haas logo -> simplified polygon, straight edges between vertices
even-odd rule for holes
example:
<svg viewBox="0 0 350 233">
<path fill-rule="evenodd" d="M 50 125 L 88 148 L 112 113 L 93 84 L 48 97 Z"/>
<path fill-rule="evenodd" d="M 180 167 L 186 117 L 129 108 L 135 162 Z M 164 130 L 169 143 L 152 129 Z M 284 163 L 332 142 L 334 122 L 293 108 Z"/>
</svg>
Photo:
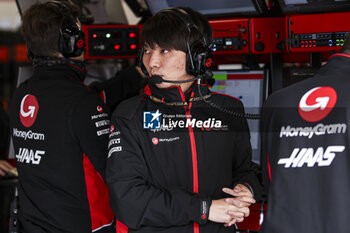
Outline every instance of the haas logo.
<svg viewBox="0 0 350 233">
<path fill-rule="evenodd" d="M 110 133 L 114 132 L 115 128 L 114 125 L 111 125 L 110 128 Z"/>
<path fill-rule="evenodd" d="M 206 64 L 205 64 L 207 68 L 210 68 L 212 64 L 212 60 L 213 59 L 209 58 L 206 60 Z"/>
<path fill-rule="evenodd" d="M 84 40 L 80 39 L 77 41 L 77 47 L 79 48 L 83 48 L 84 46 Z"/>
<path fill-rule="evenodd" d="M 22 123 L 25 127 L 31 127 L 35 121 L 36 119 L 39 108 L 39 106 L 36 97 L 28 94 L 24 96 L 21 102 L 20 109 L 20 119 Z"/>
<path fill-rule="evenodd" d="M 332 110 L 336 103 L 337 99 L 337 94 L 335 90 L 331 87 L 317 87 L 310 90 L 304 94 L 299 103 L 299 108 L 298 108 L 300 116 L 305 120 L 309 122 L 316 122 L 321 120 L 327 116 Z"/>
</svg>

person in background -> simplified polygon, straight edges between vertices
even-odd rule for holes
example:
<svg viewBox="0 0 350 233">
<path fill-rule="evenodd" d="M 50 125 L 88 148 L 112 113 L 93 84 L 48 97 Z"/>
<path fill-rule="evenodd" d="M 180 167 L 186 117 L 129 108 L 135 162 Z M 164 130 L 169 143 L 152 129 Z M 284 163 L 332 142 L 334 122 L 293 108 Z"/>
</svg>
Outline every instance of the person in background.
<svg viewBox="0 0 350 233">
<path fill-rule="evenodd" d="M 0 176 L 4 176 L 8 173 L 14 169 L 14 167 L 9 163 L 5 160 L 1 159 L 0 160 Z"/>
<path fill-rule="evenodd" d="M 14 167 L 5 160 L 7 155 L 9 143 L 9 120 L 7 114 L 4 109 L 3 106 L 2 102 L 0 100 L 0 176 L 5 176 L 6 174 L 14 169 Z"/>
<path fill-rule="evenodd" d="M 19 221 L 22 227 L 21 232 L 72 232 L 76 233 L 97 232 L 112 232 L 114 215 L 109 206 L 109 196 L 107 187 L 104 181 L 110 120 L 109 112 L 98 95 L 83 84 L 86 72 L 83 60 L 85 43 L 84 34 L 81 30 L 76 6 L 70 0 L 60 1 L 37 2 L 33 5 L 23 14 L 21 31 L 26 41 L 28 52 L 33 62 L 33 75 L 16 89 L 11 102 L 10 111 L 10 131 L 13 138 L 13 142 L 19 176 L 18 186 L 19 192 Z"/>
<path fill-rule="evenodd" d="M 349 89 L 350 85 L 349 73 L 350 69 L 350 42 L 349 36 L 340 52 L 330 57 L 326 65 L 317 72 L 313 78 L 305 80 L 284 89 L 274 92 L 263 105 L 262 114 L 262 141 L 263 151 L 261 161 L 265 187 L 268 194 L 268 207 L 261 233 L 299 233 L 320 232 L 324 233 L 343 232 L 349 232 L 350 200 L 349 196 L 350 190 L 350 153 L 349 149 L 350 101 Z"/>
<path fill-rule="evenodd" d="M 106 104 L 109 108 L 111 112 L 115 110 L 118 105 L 124 100 L 140 94 L 147 83 L 147 79 L 138 66 L 132 65 L 131 66 L 124 68 L 115 74 L 112 78 L 102 82 L 94 82 L 88 86 L 90 88 L 100 94 L 100 95 Z"/>
<path fill-rule="evenodd" d="M 117 232 L 172 233 L 187 232 L 218 233 L 233 232 L 235 222 L 240 222 L 249 215 L 249 206 L 259 200 L 262 190 L 257 174 L 257 169 L 251 161 L 250 137 L 246 119 L 233 116 L 207 104 L 207 101 L 240 113 L 244 112 L 242 103 L 234 98 L 209 92 L 208 82 L 211 78 L 212 53 L 209 47 L 212 42 L 212 31 L 207 19 L 197 12 L 189 8 L 172 8 L 160 11 L 143 25 L 141 36 L 142 49 L 140 63 L 143 70 L 150 78 L 150 83 L 146 86 L 144 94 L 122 102 L 113 113 L 110 133 L 109 150 L 107 162 L 107 182 L 110 192 L 111 206 L 117 217 Z"/>
</svg>

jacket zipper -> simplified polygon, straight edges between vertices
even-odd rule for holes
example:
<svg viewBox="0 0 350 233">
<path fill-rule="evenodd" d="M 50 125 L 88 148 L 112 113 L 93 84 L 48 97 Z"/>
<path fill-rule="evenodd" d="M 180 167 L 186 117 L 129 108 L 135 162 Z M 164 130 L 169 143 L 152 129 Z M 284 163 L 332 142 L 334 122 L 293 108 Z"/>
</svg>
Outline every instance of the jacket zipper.
<svg viewBox="0 0 350 233">
<path fill-rule="evenodd" d="M 194 193 L 198 193 L 198 174 L 197 155 L 196 144 L 193 129 L 191 125 L 188 126 L 190 127 L 188 127 L 191 145 L 192 156 L 193 172 L 193 191 Z M 186 117 L 187 120 L 191 120 L 191 111 L 192 103 L 194 102 L 190 102 L 187 110 L 187 106 L 184 106 Z M 194 233 L 199 233 L 199 227 L 198 223 L 193 222 L 194 228 Z M 185 97 L 180 87 L 179 86 L 179 91 L 183 101 L 186 101 Z M 194 94 L 194 92 L 191 93 L 191 98 L 193 98 Z"/>
</svg>

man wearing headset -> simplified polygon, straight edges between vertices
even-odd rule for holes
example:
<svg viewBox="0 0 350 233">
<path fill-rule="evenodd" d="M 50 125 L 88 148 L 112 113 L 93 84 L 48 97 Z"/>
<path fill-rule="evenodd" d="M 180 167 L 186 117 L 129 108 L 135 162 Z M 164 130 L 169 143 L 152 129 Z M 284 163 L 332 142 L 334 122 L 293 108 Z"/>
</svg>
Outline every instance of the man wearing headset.
<svg viewBox="0 0 350 233">
<path fill-rule="evenodd" d="M 16 157 L 19 176 L 19 219 L 24 232 L 70 232 L 75 233 L 98 232 L 111 232 L 114 215 L 109 206 L 109 196 L 107 187 L 104 182 L 109 126 L 109 113 L 97 94 L 93 92 L 82 83 L 86 74 L 83 61 L 84 43 L 84 35 L 80 28 L 80 24 L 77 18 L 79 10 L 69 1 L 50 1 L 43 3 L 36 3 L 25 12 L 22 18 L 23 23 L 21 30 L 32 58 L 34 71 L 30 79 L 21 84 L 16 90 L 13 97 L 10 110 L 10 125 Z"/>
<path fill-rule="evenodd" d="M 194 232 L 212 233 L 221 232 L 233 232 L 234 223 L 243 221 L 244 217 L 249 215 L 249 205 L 253 204 L 261 195 L 261 187 L 256 175 L 256 168 L 251 162 L 251 151 L 247 121 L 223 112 L 224 108 L 243 114 L 243 106 L 240 101 L 231 97 L 212 93 L 208 89 L 212 57 L 209 46 L 212 42 L 212 32 L 208 21 L 200 14 L 189 8 L 173 8 L 160 11 L 144 24 L 141 34 L 141 43 L 143 47 L 141 54 L 140 64 L 144 71 L 150 78 L 150 84 L 146 86 L 144 95 L 135 97 L 121 103 L 113 114 L 110 133 L 109 152 L 107 162 L 107 183 L 110 191 L 111 205 L 117 217 L 117 232 L 161 232 L 165 233 Z M 223 107 L 212 107 L 206 101 L 214 105 Z"/>
<path fill-rule="evenodd" d="M 2 102 L 0 100 L 0 142 L 1 140 L 0 149 L 0 180 L 2 175 L 3 176 L 4 176 L 9 172 L 14 169 L 5 159 L 7 155 L 8 151 L 9 131 L 9 120 L 7 114 L 4 109 L 3 106 Z"/>
</svg>

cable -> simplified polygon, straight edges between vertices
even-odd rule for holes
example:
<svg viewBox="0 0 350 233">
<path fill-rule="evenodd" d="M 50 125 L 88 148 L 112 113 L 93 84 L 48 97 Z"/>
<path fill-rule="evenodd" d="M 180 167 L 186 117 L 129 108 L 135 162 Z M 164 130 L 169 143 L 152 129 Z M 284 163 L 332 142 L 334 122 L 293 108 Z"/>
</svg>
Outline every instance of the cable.
<svg viewBox="0 0 350 233">
<path fill-rule="evenodd" d="M 16 185 L 15 189 L 15 193 L 14 198 L 12 205 L 10 217 L 9 229 L 9 233 L 18 233 L 22 232 L 20 228 L 20 223 L 18 218 L 19 216 L 19 204 L 18 189 Z"/>
<path fill-rule="evenodd" d="M 200 76 L 197 82 L 199 94 L 203 101 L 205 102 L 214 108 L 224 113 L 232 115 L 236 117 L 250 119 L 256 120 L 261 119 L 261 114 L 255 114 L 240 112 L 231 111 L 231 110 L 224 108 L 210 100 L 204 98 L 201 92 L 200 87 L 200 81 L 203 77 L 203 80 L 207 74 L 206 73 L 204 74 L 198 76 Z"/>
<path fill-rule="evenodd" d="M 260 212 L 259 226 L 260 225 L 261 226 L 264 220 L 264 201 L 262 201 Z"/>
</svg>

